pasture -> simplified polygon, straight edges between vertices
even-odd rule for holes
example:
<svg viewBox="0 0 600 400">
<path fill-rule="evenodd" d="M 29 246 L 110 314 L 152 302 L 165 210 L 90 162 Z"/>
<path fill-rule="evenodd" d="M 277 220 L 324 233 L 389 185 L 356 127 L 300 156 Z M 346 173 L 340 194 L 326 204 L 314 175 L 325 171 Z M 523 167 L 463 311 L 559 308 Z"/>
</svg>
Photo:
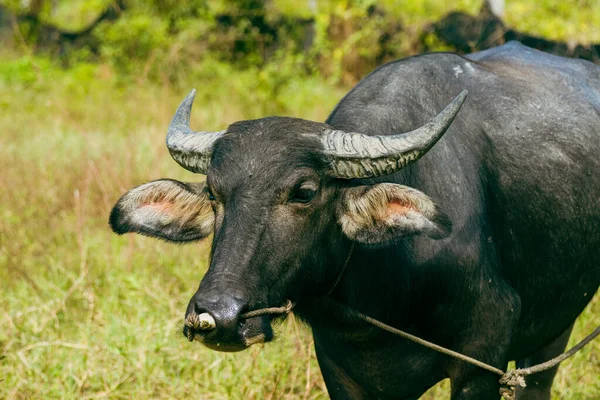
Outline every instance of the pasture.
<svg viewBox="0 0 600 400">
<path fill-rule="evenodd" d="M 83 85 L 70 82 L 70 75 L 37 76 L 35 91 L 27 85 L 4 83 L 0 100 L 0 192 L 0 283 L 2 290 L 0 324 L 0 397 L 10 399 L 41 398 L 85 398 L 322 399 L 327 397 L 315 357 L 309 330 L 291 317 L 278 328 L 278 339 L 271 344 L 255 346 L 243 353 L 228 354 L 216 353 L 186 340 L 181 333 L 184 311 L 206 268 L 209 243 L 179 246 L 137 236 L 116 237 L 108 228 L 107 217 L 111 207 L 123 192 L 137 184 L 163 177 L 191 180 L 204 179 L 183 170 L 170 158 L 164 144 L 165 131 L 175 108 L 186 92 L 154 85 L 119 87 L 104 78 L 101 70 L 78 72 L 96 74 Z M 246 88 L 251 78 L 243 75 L 235 79 L 209 82 L 200 87 L 192 119 L 192 128 L 219 129 L 230 122 L 276 112 L 322 121 L 345 90 L 314 81 L 296 82 L 281 94 L 273 110 L 253 101 Z M 595 399 L 600 397 L 600 342 L 595 342 L 562 365 L 553 394 L 558 399 Z M 571 346 L 600 324 L 600 299 L 598 295 L 577 322 Z M 444 384 L 428 392 L 427 399 L 440 398 L 448 386 Z"/>
</svg>

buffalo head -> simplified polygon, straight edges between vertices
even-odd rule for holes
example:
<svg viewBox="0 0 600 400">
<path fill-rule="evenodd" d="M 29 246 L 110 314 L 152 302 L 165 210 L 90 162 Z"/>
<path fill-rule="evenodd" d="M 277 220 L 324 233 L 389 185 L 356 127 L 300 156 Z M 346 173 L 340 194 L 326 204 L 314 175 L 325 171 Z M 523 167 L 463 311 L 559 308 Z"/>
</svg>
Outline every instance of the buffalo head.
<svg viewBox="0 0 600 400">
<path fill-rule="evenodd" d="M 210 266 L 187 308 L 185 334 L 214 349 L 226 351 L 242 350 L 253 344 L 272 340 L 271 316 L 242 319 L 241 315 L 250 310 L 281 305 L 288 299 L 300 303 L 303 299 L 326 294 L 341 271 L 352 244 L 387 245 L 406 235 L 422 234 L 441 239 L 449 234 L 451 224 L 429 197 L 413 188 L 391 183 L 367 184 L 355 178 L 369 178 L 393 173 L 424 155 L 443 135 L 458 112 L 466 96 L 464 91 L 427 124 L 411 132 L 388 136 L 373 136 L 336 130 L 325 124 L 293 118 L 273 117 L 234 123 L 222 132 L 193 132 L 188 124 L 194 95 L 193 91 L 183 100 L 168 130 L 167 146 L 174 159 L 187 170 L 207 175 L 205 183 L 185 183 L 165 179 L 144 184 L 130 191 L 119 200 L 110 215 L 110 225 L 116 233 L 135 232 L 175 242 L 197 241 L 213 234 Z"/>
</svg>

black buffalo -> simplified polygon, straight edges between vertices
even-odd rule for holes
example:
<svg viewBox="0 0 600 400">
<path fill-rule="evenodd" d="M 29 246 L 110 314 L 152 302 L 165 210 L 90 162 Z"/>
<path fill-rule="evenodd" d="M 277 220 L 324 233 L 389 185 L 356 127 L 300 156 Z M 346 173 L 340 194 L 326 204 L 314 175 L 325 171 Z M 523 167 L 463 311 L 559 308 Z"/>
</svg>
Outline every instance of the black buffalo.
<svg viewBox="0 0 600 400">
<path fill-rule="evenodd" d="M 595 293 L 600 281 L 600 67 L 586 61 L 559 58 L 513 43 L 464 57 L 445 53 L 421 55 L 384 65 L 368 76 L 342 99 L 324 124 L 280 116 L 233 123 L 223 132 L 193 132 L 188 128 L 193 92 L 181 104 L 168 131 L 167 144 L 173 158 L 187 170 L 207 175 L 205 184 L 162 180 L 141 185 L 120 198 L 109 219 L 116 233 L 136 232 L 177 242 L 195 241 L 214 233 L 210 267 L 185 313 L 204 317 L 201 328 L 186 328 L 185 334 L 216 350 L 235 351 L 272 339 L 271 316 L 240 319 L 244 311 L 283 305 L 288 298 L 296 303 L 295 313 L 311 325 L 318 359 L 330 396 L 335 399 L 395 398 L 415 399 L 444 377 L 452 380 L 452 399 L 497 399 L 500 384 L 496 375 L 407 341 L 358 320 L 348 307 L 502 369 L 513 359 L 522 367 L 545 361 L 563 351 L 575 320 Z M 548 399 L 555 370 L 527 377 L 528 386 L 517 394 L 522 399 Z"/>
</svg>

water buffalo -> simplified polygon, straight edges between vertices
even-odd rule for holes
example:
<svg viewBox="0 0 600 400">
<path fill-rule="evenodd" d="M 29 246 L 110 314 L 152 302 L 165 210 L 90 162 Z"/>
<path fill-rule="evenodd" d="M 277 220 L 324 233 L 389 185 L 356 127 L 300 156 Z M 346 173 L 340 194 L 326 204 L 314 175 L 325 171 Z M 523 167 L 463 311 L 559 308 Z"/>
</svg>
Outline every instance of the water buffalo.
<svg viewBox="0 0 600 400">
<path fill-rule="evenodd" d="M 237 122 L 220 132 L 194 132 L 188 127 L 194 92 L 182 102 L 168 130 L 167 146 L 174 159 L 186 169 L 206 176 L 206 184 L 161 180 L 144 184 L 123 195 L 111 213 L 110 223 L 115 233 L 135 232 L 176 242 L 196 241 L 214 234 L 209 268 L 185 313 L 205 316 L 202 329 L 185 328 L 187 335 L 216 350 L 235 351 L 272 339 L 271 316 L 240 319 L 245 311 L 283 305 L 288 298 L 296 304 L 295 313 L 311 326 L 322 374 L 332 399 L 415 399 L 441 379 L 451 378 L 453 399 L 498 399 L 498 376 L 397 337 L 356 319 L 347 306 L 424 338 L 504 369 L 511 359 L 522 367 L 545 361 L 564 351 L 574 321 L 598 289 L 600 278 L 600 67 L 586 61 L 560 58 L 513 43 L 464 57 L 447 53 L 420 55 L 384 65 L 365 78 L 340 101 L 324 124 L 282 116 Z M 527 377 L 527 387 L 517 393 L 520 399 L 548 399 L 555 370 Z"/>
</svg>

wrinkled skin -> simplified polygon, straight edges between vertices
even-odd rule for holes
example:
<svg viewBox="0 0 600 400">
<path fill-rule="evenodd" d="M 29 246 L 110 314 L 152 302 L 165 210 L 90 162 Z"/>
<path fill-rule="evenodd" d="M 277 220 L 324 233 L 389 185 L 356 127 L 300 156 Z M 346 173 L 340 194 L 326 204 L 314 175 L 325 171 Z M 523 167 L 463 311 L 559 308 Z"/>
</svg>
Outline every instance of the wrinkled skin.
<svg viewBox="0 0 600 400">
<path fill-rule="evenodd" d="M 469 89 L 469 98 L 446 134 L 423 159 L 392 175 L 366 180 L 344 180 L 330 177 L 316 137 L 326 125 L 297 119 L 275 117 L 235 123 L 215 145 L 205 185 L 158 181 L 136 189 L 122 197 L 111 215 L 111 225 L 117 233 L 136 232 L 173 241 L 197 240 L 214 232 L 210 267 L 185 313 L 210 313 L 217 327 L 207 332 L 186 327 L 184 332 L 214 349 L 234 352 L 273 338 L 270 315 L 242 320 L 244 311 L 282 305 L 288 298 L 296 303 L 295 313 L 312 325 L 318 359 L 330 396 L 334 399 L 396 398 L 414 400 L 442 378 L 452 379 L 452 399 L 498 399 L 499 383 L 495 375 L 400 339 L 355 319 L 348 307 L 503 369 L 510 359 L 525 367 L 552 358 L 564 350 L 573 322 L 597 290 L 600 279 L 600 173 L 600 68 L 590 63 L 553 57 L 513 44 L 465 57 L 448 54 L 423 55 L 389 64 L 369 75 L 341 101 L 326 122 L 334 128 L 374 135 L 394 134 L 420 127 L 463 89 Z M 548 399 L 555 370 L 528 377 L 528 387 L 518 392 L 518 399 Z"/>
</svg>

